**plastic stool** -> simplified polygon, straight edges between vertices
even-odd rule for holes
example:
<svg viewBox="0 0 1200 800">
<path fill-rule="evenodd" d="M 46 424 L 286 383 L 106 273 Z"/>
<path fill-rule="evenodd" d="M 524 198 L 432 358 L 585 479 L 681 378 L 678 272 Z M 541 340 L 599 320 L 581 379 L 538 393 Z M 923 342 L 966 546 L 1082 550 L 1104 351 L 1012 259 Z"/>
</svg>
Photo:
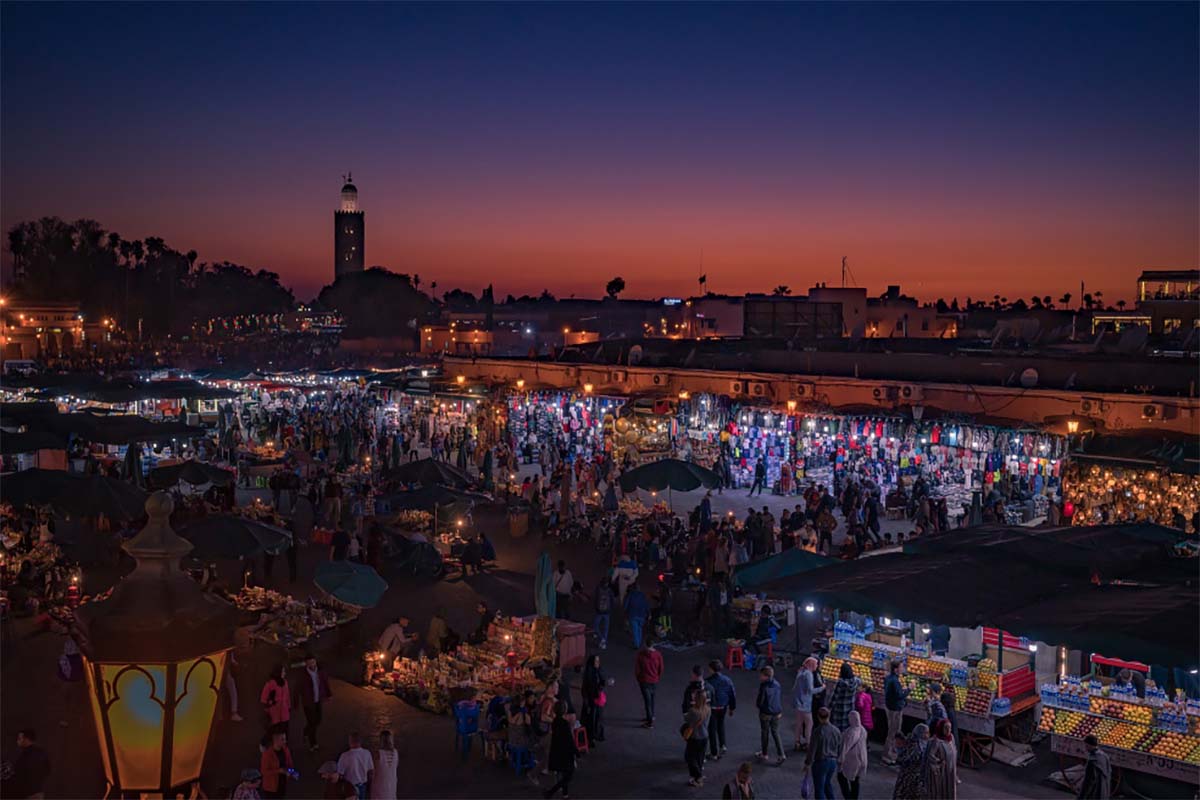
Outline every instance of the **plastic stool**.
<svg viewBox="0 0 1200 800">
<path fill-rule="evenodd" d="M 514 747 L 510 746 L 508 749 L 509 760 L 513 767 L 515 773 L 518 777 L 522 775 L 524 771 L 533 770 L 536 766 L 536 762 L 530 749 L 525 747 Z"/>
<path fill-rule="evenodd" d="M 765 653 L 765 659 L 767 664 L 774 664 L 774 656 L 773 643 L 767 643 Z"/>
<path fill-rule="evenodd" d="M 459 750 L 464 760 L 468 755 L 470 750 L 472 738 L 479 732 L 479 724 L 480 706 L 473 701 L 461 701 L 454 707 L 455 721 L 455 749 Z"/>
<path fill-rule="evenodd" d="M 744 655 L 741 646 L 728 645 L 725 660 L 726 669 L 744 668 Z"/>
<path fill-rule="evenodd" d="M 589 753 L 589 742 L 586 728 L 581 725 L 574 729 L 574 740 L 577 752 L 582 753 Z"/>
</svg>

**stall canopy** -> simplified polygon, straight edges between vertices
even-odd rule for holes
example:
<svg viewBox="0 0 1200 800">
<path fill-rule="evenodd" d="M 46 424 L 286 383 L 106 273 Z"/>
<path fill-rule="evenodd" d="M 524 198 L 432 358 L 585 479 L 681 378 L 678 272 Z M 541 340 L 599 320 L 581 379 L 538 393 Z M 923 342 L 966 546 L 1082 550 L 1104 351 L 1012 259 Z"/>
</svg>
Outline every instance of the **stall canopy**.
<svg viewBox="0 0 1200 800">
<path fill-rule="evenodd" d="M 438 485 L 465 488 L 471 485 L 472 481 L 465 472 L 446 462 L 429 458 L 404 463 L 384 473 L 384 478 L 405 483 L 419 483 L 426 487 Z"/>
<path fill-rule="evenodd" d="M 67 446 L 65 439 L 49 432 L 36 432 L 32 433 L 0 433 L 0 454 L 4 455 L 22 453 L 30 453 L 45 449 L 63 449 Z"/>
<path fill-rule="evenodd" d="M 994 626 L 1034 639 L 1079 648 L 1125 653 L 1177 666 L 1197 663 L 1200 614 L 1195 561 L 1171 558 L 1167 542 L 1177 540 L 1177 533 L 1151 524 L 1058 529 L 1033 534 L 1023 529 L 995 528 L 977 532 L 963 531 L 915 542 L 907 552 L 846 561 L 759 583 L 753 589 L 780 597 L 865 613 L 965 627 Z"/>
<path fill-rule="evenodd" d="M 205 429 L 178 422 L 154 422 L 135 415 L 117 414 L 100 415 L 89 413 L 45 415 L 26 421 L 27 433 L 50 434 L 60 438 L 75 436 L 83 440 L 102 444 L 125 445 L 137 442 L 160 442 L 175 439 L 186 439 L 205 435 Z"/>
<path fill-rule="evenodd" d="M 1085 527 L 1066 527 L 1047 529 L 994 526 L 968 529 L 920 538 L 905 545 L 904 553 L 914 555 L 965 553 L 979 559 L 990 560 L 999 568 L 1016 565 L 1055 569 L 1068 577 L 1089 580 L 1094 577 L 1103 580 L 1125 576 L 1146 565 L 1159 564 L 1171 555 L 1172 548 L 1179 541 L 1179 531 L 1154 524 L 1132 524 Z"/>
<path fill-rule="evenodd" d="M 1047 643 L 1062 643 L 1081 650 L 1128 655 L 1144 661 L 1174 666 L 1195 665 L 1200 655 L 1200 590 L 1194 582 L 1190 585 L 1128 586 L 1116 585 L 1088 586 L 1000 616 L 994 623 L 1006 630 Z"/>
<path fill-rule="evenodd" d="M 168 488 L 173 487 L 182 481 L 195 486 L 211 484 L 221 487 L 229 486 L 235 479 L 234 472 L 195 460 L 189 460 L 174 465 L 152 469 L 148 476 L 150 484 L 155 487 Z"/>
<path fill-rule="evenodd" d="M 81 516 L 93 516 L 101 513 L 119 519 L 135 519 L 143 516 L 146 494 L 128 483 L 99 475 L 81 475 L 57 470 L 29 469 L 6 476 L 0 483 L 0 500 L 18 507 L 48 505 L 58 510 Z"/>
<path fill-rule="evenodd" d="M 764 583 L 777 579 L 786 578 L 838 562 L 834 559 L 800 549 L 794 548 L 786 550 L 775 556 L 736 566 L 733 571 L 734 581 L 745 589 L 750 590 Z"/>
<path fill-rule="evenodd" d="M 158 381 L 122 380 L 107 380 L 93 375 L 65 374 L 33 376 L 28 378 L 5 379 L 4 389 L 34 389 L 43 398 L 73 397 L 105 403 L 126 403 L 140 400 L 163 399 L 225 399 L 239 396 L 239 392 L 204 385 L 196 381 L 175 379 Z"/>
</svg>

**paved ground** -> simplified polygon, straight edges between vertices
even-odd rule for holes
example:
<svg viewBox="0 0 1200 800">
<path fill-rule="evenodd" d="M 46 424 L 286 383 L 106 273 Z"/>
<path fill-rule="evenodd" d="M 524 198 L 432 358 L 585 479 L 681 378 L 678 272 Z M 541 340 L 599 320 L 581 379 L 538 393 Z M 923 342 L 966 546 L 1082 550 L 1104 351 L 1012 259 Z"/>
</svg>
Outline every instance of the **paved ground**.
<svg viewBox="0 0 1200 800">
<path fill-rule="evenodd" d="M 347 732 L 357 729 L 373 737 L 384 727 L 395 731 L 402 753 L 399 797 L 535 797 L 538 791 L 526 778 L 517 778 L 510 769 L 483 762 L 476 747 L 464 765 L 453 752 L 453 720 L 416 710 L 394 697 L 356 685 L 359 655 L 393 615 L 407 613 L 422 633 L 435 607 L 444 608 L 451 626 L 463 632 L 474 627 L 474 606 L 479 597 L 508 614 L 532 613 L 532 568 L 545 543 L 537 534 L 513 540 L 502 529 L 503 515 L 480 513 L 476 523 L 494 532 L 499 558 L 497 569 L 481 576 L 430 583 L 389 575 L 392 585 L 381 607 L 365 613 L 356 626 L 322 635 L 314 645 L 336 678 L 321 734 L 322 750 L 314 755 L 297 747 L 296 760 L 303 779 L 289 788 L 289 797 L 319 797 L 316 767 L 342 750 Z M 730 754 L 710 767 L 704 788 L 690 789 L 675 723 L 678 705 L 690 666 L 720 655 L 719 647 L 664 653 L 667 670 L 659 695 L 660 726 L 649 732 L 640 728 L 641 704 L 632 676 L 633 649 L 614 620 L 614 631 L 603 665 L 616 680 L 606 712 L 608 740 L 581 762 L 572 794 L 578 797 L 717 797 L 738 764 L 758 749 L 758 724 L 752 709 L 757 674 L 743 671 L 733 676 L 745 709 L 730 719 Z M 2 683 L 4 756 L 8 758 L 17 727 L 36 725 L 55 765 L 48 792 L 49 797 L 97 797 L 103 788 L 94 728 L 80 686 L 64 687 L 54 672 L 62 640 L 51 634 L 28 637 L 29 625 L 17 624 L 15 641 L 4 647 Z M 283 654 L 262 646 L 240 680 L 244 722 L 218 721 L 208 756 L 205 787 L 211 797 L 223 797 L 243 767 L 257 764 L 260 727 L 254 704 L 267 671 Z M 979 772 L 963 772 L 962 798 L 1064 797 L 1042 781 L 1057 765 L 1043 744 L 1038 763 L 1020 770 L 992 763 Z M 799 758 L 780 766 L 754 767 L 759 798 L 798 798 L 802 772 Z M 598 552 L 589 545 L 548 545 L 553 556 L 567 559 L 576 576 L 592 586 L 603 571 Z M 880 748 L 874 743 L 862 797 L 890 797 L 895 773 L 879 764 Z M 309 575 L 322 554 L 312 551 L 302 554 L 301 575 Z M 738 494 L 725 493 L 717 508 L 743 510 Z M 699 494 L 689 498 L 676 495 L 676 508 L 685 509 L 699 501 Z M 300 598 L 313 590 L 305 579 L 290 590 Z M 300 714 L 291 725 L 291 742 L 300 742 Z M 777 510 L 785 500 L 767 497 L 762 500 Z M 578 703 L 578 675 L 572 675 Z M 782 678 L 790 686 L 791 671 Z"/>
</svg>

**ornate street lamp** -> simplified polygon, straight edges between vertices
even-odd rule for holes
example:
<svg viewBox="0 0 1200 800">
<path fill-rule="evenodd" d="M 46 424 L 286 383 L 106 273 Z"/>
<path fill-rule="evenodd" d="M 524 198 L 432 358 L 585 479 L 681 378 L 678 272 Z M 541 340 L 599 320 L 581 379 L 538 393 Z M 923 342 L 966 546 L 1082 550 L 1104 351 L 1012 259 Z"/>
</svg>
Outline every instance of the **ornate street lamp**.
<svg viewBox="0 0 1200 800">
<path fill-rule="evenodd" d="M 179 568 L 179 562 L 193 547 L 168 525 L 174 502 L 166 492 L 152 493 L 145 505 L 149 520 L 145 528 L 122 547 L 138 562 L 134 571 L 117 584 L 109 599 L 84 606 L 78 612 L 84 631 L 82 647 L 93 712 L 108 784 L 107 798 L 149 792 L 168 797 L 196 794 L 238 612 L 232 605 L 206 592 Z"/>
</svg>

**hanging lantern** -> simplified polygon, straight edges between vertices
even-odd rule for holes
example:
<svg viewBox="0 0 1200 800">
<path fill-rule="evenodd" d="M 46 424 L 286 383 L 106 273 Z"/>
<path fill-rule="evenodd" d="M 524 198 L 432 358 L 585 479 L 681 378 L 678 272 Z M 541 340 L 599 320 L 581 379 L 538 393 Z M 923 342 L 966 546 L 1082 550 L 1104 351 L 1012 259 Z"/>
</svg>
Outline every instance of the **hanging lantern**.
<svg viewBox="0 0 1200 800">
<path fill-rule="evenodd" d="M 78 611 L 84 631 L 82 650 L 109 797 L 151 792 L 169 797 L 196 792 L 238 613 L 234 606 L 202 590 L 198 584 L 179 569 L 179 562 L 193 547 L 171 529 L 168 520 L 174 504 L 169 494 L 159 491 L 146 501 L 148 525 L 122 548 L 137 561 L 137 567 L 115 587 L 109 599 L 85 606 Z"/>
</svg>

